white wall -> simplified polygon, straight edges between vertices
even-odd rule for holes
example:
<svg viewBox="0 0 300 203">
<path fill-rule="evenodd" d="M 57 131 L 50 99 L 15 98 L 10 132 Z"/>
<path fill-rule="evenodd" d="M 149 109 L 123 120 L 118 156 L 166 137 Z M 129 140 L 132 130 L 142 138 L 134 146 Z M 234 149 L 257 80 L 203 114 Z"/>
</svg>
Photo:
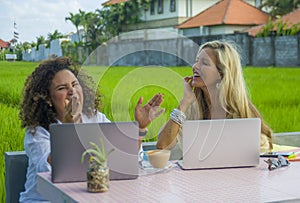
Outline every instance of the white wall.
<svg viewBox="0 0 300 203">
<path fill-rule="evenodd" d="M 64 41 L 70 41 L 70 39 L 66 38 L 62 38 L 64 39 L 56 39 L 50 42 L 50 46 L 49 55 L 63 56 L 62 55 L 63 53 L 62 52 L 61 43 Z"/>
<path fill-rule="evenodd" d="M 164 0 L 163 3 L 163 13 L 158 15 L 157 10 L 158 4 L 156 0 L 155 3 L 155 11 L 154 15 L 150 15 L 150 7 L 147 12 L 142 12 L 141 20 L 149 21 L 154 20 L 164 19 L 178 17 L 191 17 L 196 15 L 220 1 L 218 0 L 176 0 L 176 11 L 174 12 L 170 12 L 169 7 L 170 9 L 170 0 Z M 245 0 L 245 3 L 246 2 L 254 6 L 255 6 L 255 1 L 257 0 Z"/>
<path fill-rule="evenodd" d="M 220 0 L 193 0 L 192 3 L 192 15 L 191 17 L 196 15 L 210 7 L 219 1 Z"/>
<path fill-rule="evenodd" d="M 226 34 L 232 34 L 236 31 L 241 31 L 249 27 L 247 26 L 238 26 L 232 25 L 234 26 L 226 25 L 219 25 L 221 26 L 216 26 L 210 27 L 210 33 L 211 35 Z"/>
<path fill-rule="evenodd" d="M 50 42 L 50 47 L 48 48 L 47 49 L 45 44 L 39 45 L 39 49 L 37 50 L 34 48 L 29 49 L 31 50 L 25 50 L 25 52 L 21 53 L 24 55 L 22 56 L 24 61 L 39 61 L 47 59 L 52 55 L 55 55 L 59 57 L 63 56 L 61 45 L 62 42 L 64 41 L 68 41 L 72 40 L 69 38 L 73 38 L 77 39 L 77 35 L 75 34 L 74 34 L 68 38 L 57 39 Z"/>
<path fill-rule="evenodd" d="M 130 32 L 123 33 L 119 36 L 118 37 L 119 40 L 131 40 L 129 39 L 135 40 L 139 39 L 148 40 L 152 40 L 167 39 L 174 38 L 178 37 L 177 29 L 173 28 L 167 28 L 163 27 L 165 28 L 152 29 L 138 30 Z"/>
<path fill-rule="evenodd" d="M 163 7 L 163 12 L 162 14 L 158 14 L 157 10 L 158 4 L 157 0 L 154 7 L 155 11 L 154 15 L 150 15 L 150 9 L 144 13 L 143 11 L 143 14 L 141 18 L 141 20 L 145 20 L 147 21 L 163 19 L 178 17 L 191 17 L 197 14 L 211 6 L 215 3 L 219 1 L 217 0 L 176 0 L 176 8 L 175 12 L 170 12 L 169 7 L 170 9 L 170 0 L 164 0 Z"/>
<path fill-rule="evenodd" d="M 170 12 L 170 0 L 164 0 L 163 3 L 163 13 L 159 14 L 158 11 L 158 3 L 156 0 L 154 8 L 154 12 L 155 10 L 154 15 L 151 15 L 150 12 L 150 8 L 145 12 L 146 13 L 142 12 L 143 14 L 141 18 L 141 20 L 147 21 L 156 20 L 162 19 L 173 18 L 178 16 L 178 1 L 186 1 L 184 0 L 176 0 L 176 8 L 175 12 Z"/>
</svg>

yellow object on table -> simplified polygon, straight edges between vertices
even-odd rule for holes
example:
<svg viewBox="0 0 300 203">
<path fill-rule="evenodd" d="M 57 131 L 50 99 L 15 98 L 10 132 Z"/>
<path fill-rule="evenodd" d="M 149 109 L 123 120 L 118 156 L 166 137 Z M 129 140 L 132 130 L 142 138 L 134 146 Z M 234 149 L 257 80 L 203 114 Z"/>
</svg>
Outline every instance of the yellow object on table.
<svg viewBox="0 0 300 203">
<path fill-rule="evenodd" d="M 272 152 L 284 151 L 291 150 L 299 148 L 300 147 L 289 146 L 283 145 L 273 144 L 273 148 Z"/>
<path fill-rule="evenodd" d="M 292 151 L 296 153 L 298 153 L 293 156 L 290 155 L 288 158 L 289 161 L 300 161 L 299 151 L 300 149 L 299 147 L 289 146 L 281 145 L 273 144 L 273 150 L 272 150 L 273 152 L 284 151 Z"/>
</svg>

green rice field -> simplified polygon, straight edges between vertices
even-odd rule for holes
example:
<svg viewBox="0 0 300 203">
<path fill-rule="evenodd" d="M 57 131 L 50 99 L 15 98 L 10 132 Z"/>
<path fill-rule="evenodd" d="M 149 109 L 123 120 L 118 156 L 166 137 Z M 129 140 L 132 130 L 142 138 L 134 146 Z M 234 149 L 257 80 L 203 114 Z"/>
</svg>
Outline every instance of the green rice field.
<svg viewBox="0 0 300 203">
<path fill-rule="evenodd" d="M 152 123 L 149 127 L 149 132 L 145 140 L 154 141 L 160 128 L 169 117 L 171 110 L 177 106 L 183 92 L 182 81 L 182 76 L 186 76 L 191 74 L 191 67 L 97 67 L 83 67 L 83 69 L 91 73 L 99 86 L 102 96 L 102 112 L 112 121 L 128 121 L 133 120 L 133 112 L 137 101 L 140 96 L 144 97 L 144 103 L 150 99 L 154 94 L 159 92 L 164 94 L 164 101 L 161 107 L 166 108 L 166 112 Z M 272 68 L 244 67 L 244 74 L 246 82 L 252 101 L 261 113 L 264 119 L 270 126 L 274 132 L 287 132 L 300 131 L 300 68 Z M 2 155 L 0 158 L 0 202 L 5 202 L 5 194 L 4 151 L 14 151 L 23 150 L 24 129 L 21 129 L 18 117 L 18 107 L 21 97 L 22 89 L 26 78 L 33 70 L 37 64 L 32 62 L 0 62 L 0 151 Z"/>
</svg>

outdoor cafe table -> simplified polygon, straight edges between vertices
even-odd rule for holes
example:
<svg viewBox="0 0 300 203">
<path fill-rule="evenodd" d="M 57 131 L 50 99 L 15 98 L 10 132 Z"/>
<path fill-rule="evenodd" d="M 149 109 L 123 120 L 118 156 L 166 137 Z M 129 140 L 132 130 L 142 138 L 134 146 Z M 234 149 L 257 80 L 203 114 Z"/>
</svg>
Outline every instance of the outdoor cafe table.
<svg viewBox="0 0 300 203">
<path fill-rule="evenodd" d="M 51 201 L 56 203 L 63 202 L 161 202 L 251 202 L 268 202 L 289 200 L 293 199 L 300 202 L 300 162 L 291 162 L 290 166 L 279 168 L 269 172 L 267 165 L 263 160 L 267 158 L 261 158 L 259 166 L 255 167 L 218 169 L 198 170 L 182 170 L 177 164 L 173 164 L 173 168 L 158 173 L 143 175 L 134 180 L 128 180 L 110 181 L 110 187 L 108 191 L 103 193 L 91 193 L 87 192 L 87 186 L 86 182 L 61 183 L 52 184 L 51 179 L 51 172 L 39 173 L 37 179 L 37 188 L 40 194 Z"/>
</svg>

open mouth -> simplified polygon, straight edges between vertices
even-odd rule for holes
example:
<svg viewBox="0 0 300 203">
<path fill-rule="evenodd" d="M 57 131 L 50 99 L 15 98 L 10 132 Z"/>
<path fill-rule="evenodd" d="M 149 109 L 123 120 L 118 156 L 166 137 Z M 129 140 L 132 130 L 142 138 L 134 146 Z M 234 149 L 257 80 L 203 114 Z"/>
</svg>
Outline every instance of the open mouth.
<svg viewBox="0 0 300 203">
<path fill-rule="evenodd" d="M 200 74 L 196 71 L 194 69 L 193 74 L 194 79 L 195 78 L 200 77 Z"/>
</svg>

